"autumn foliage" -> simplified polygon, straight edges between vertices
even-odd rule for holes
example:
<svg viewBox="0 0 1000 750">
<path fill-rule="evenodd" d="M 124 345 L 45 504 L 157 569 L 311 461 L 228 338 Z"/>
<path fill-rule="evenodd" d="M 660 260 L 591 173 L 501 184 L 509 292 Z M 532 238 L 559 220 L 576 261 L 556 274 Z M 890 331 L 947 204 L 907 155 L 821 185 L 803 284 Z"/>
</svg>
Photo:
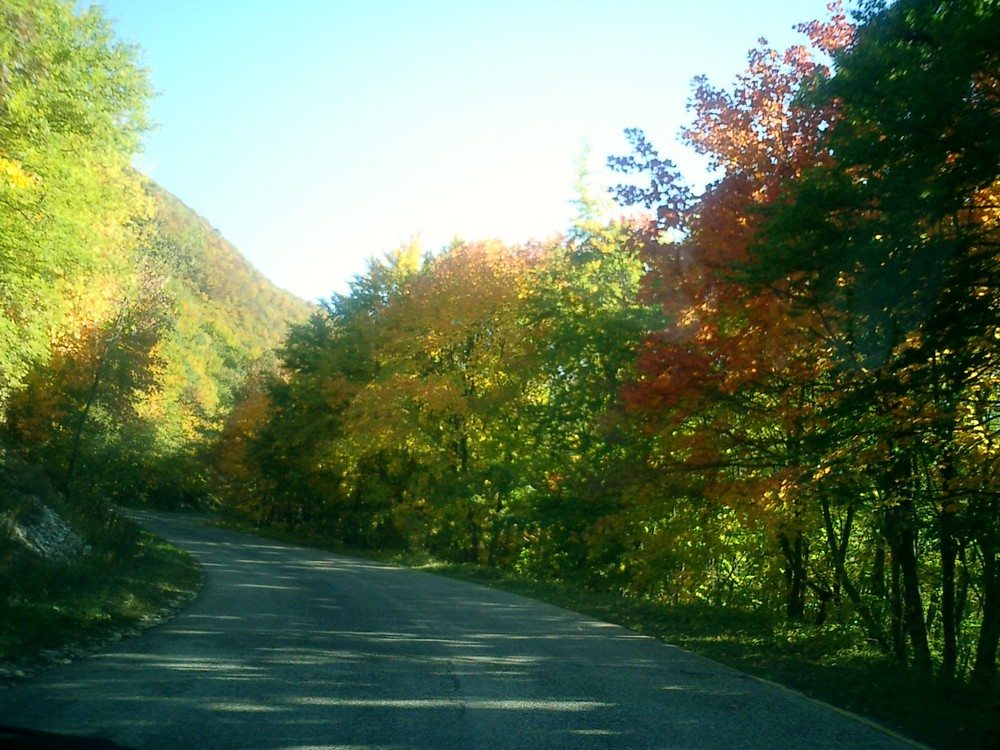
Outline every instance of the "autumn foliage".
<svg viewBox="0 0 1000 750">
<path fill-rule="evenodd" d="M 852 20 L 833 2 L 828 18 L 800 26 L 805 43 L 780 52 L 762 40 L 730 86 L 695 79 L 682 141 L 711 164 L 711 183 L 696 191 L 638 128 L 625 131 L 632 152 L 608 160 L 624 181 L 613 192 L 621 204 L 645 206 L 650 219 L 612 219 L 580 170 L 576 218 L 564 235 L 513 247 L 496 241 L 458 241 L 428 253 L 414 241 L 373 260 L 347 291 L 312 308 L 269 287 L 207 223 L 129 167 L 144 125 L 145 80 L 130 48 L 113 44 L 99 9 L 75 11 L 67 2 L 0 0 L 0 118 L 0 467 L 34 465 L 69 500 L 213 504 L 256 524 L 276 526 L 352 548 L 412 552 L 651 600 L 772 611 L 803 627 L 828 627 L 901 667 L 946 681 L 995 682 L 1000 634 L 1000 262 L 1000 59 L 995 40 L 999 12 L 993 0 L 867 2 Z"/>
<path fill-rule="evenodd" d="M 996 155 L 996 53 L 982 29 L 997 12 L 990 4 L 898 2 L 888 10 L 872 9 L 853 30 L 835 3 L 830 22 L 803 26 L 817 52 L 832 56 L 833 70 L 816 65 L 803 47 L 780 54 L 763 46 L 751 54 L 749 71 L 727 92 L 697 81 L 692 106 L 696 119 L 684 136 L 721 174 L 691 206 L 684 236 L 658 249 L 646 287 L 673 324 L 647 338 L 640 361 L 641 378 L 627 390 L 628 401 L 658 438 L 657 451 L 682 488 L 696 484 L 693 501 L 732 515 L 742 530 L 755 532 L 774 553 L 773 586 L 790 618 L 850 613 L 878 647 L 919 670 L 989 682 L 995 674 L 998 637 L 997 511 L 988 446 L 996 445 L 986 412 L 994 392 L 996 225 L 992 217 L 998 160 L 971 158 L 972 152 Z M 731 554 L 740 547 L 720 539 Z"/>
<path fill-rule="evenodd" d="M 994 3 L 899 1 L 887 8 L 874 3 L 851 21 L 836 2 L 827 18 L 799 27 L 808 43 L 778 52 L 762 40 L 731 87 L 695 79 L 684 143 L 709 159 L 715 178 L 698 194 L 637 128 L 625 132 L 633 151 L 608 163 L 630 179 L 614 191 L 620 202 L 652 209 L 653 223 L 596 221 L 592 196 L 580 198 L 581 215 L 565 237 L 524 247 L 460 242 L 433 254 L 408 245 L 374 262 L 346 295 L 335 297 L 285 342 L 283 370 L 235 411 L 221 443 L 230 502 L 256 521 L 323 533 L 349 546 L 424 550 L 436 556 L 657 599 L 768 608 L 794 621 L 835 624 L 900 664 L 951 679 L 993 680 L 1000 632 L 1000 525 L 996 492 L 997 192 L 997 54 L 988 32 L 997 23 Z"/>
</svg>

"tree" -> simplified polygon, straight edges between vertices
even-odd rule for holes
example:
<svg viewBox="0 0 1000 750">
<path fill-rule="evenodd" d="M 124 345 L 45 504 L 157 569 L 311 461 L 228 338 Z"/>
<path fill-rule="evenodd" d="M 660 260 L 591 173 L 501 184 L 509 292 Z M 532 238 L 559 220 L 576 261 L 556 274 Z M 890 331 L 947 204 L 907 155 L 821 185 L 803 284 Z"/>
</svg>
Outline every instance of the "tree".
<svg viewBox="0 0 1000 750">
<path fill-rule="evenodd" d="M 511 405 L 519 398 L 525 358 L 530 357 L 532 348 L 520 313 L 526 294 L 526 270 L 532 261 L 526 251 L 493 243 L 456 243 L 428 261 L 420 273 L 407 279 L 405 290 L 381 311 L 378 321 L 378 373 L 368 388 L 358 394 L 345 415 L 357 433 L 368 437 L 357 447 L 368 453 L 378 450 L 384 479 L 386 466 L 403 467 L 412 475 L 395 485 L 393 505 L 425 508 L 425 537 L 441 555 L 466 557 L 474 561 L 496 557 L 501 552 L 505 510 L 509 497 L 504 477 L 518 453 Z"/>
<path fill-rule="evenodd" d="M 641 377 L 629 390 L 629 401 L 659 435 L 660 465 L 677 474 L 679 496 L 697 486 L 703 501 L 727 507 L 744 527 L 761 529 L 768 544 L 783 558 L 784 600 L 789 617 L 803 617 L 807 591 L 820 585 L 811 571 L 809 534 L 819 520 L 802 487 L 813 471 L 806 446 L 815 439 L 811 425 L 818 419 L 813 403 L 829 358 L 802 334 L 809 321 L 792 319 L 783 300 L 768 292 L 755 293 L 736 277 L 735 269 L 748 260 L 750 248 L 760 230 L 760 211 L 779 195 L 782 183 L 821 158 L 816 146 L 823 125 L 833 117 L 829 107 L 805 106 L 800 99 L 802 88 L 830 73 L 801 45 L 779 54 L 763 42 L 749 54 L 749 67 L 730 91 L 715 88 L 704 78 L 697 78 L 691 106 L 696 118 L 683 137 L 722 174 L 695 200 L 670 163 L 660 157 L 639 131 L 630 131 L 634 156 L 611 158 L 611 165 L 626 173 L 639 170 L 652 173 L 650 189 L 618 188 L 619 198 L 656 207 L 661 227 L 671 230 L 663 244 L 649 246 L 645 294 L 661 306 L 667 326 L 647 339 L 639 360 Z M 802 27 L 819 50 L 828 52 L 850 40 L 849 27 L 838 6 L 833 6 L 831 21 Z M 700 474 L 697 484 L 680 475 Z"/>
<path fill-rule="evenodd" d="M 83 459 L 92 465 L 99 454 L 106 465 L 102 472 L 105 490 L 122 477 L 110 468 L 123 470 L 126 463 L 115 446 L 123 446 L 122 434 L 143 422 L 139 412 L 141 403 L 155 387 L 156 350 L 163 333 L 169 328 L 170 305 L 163 293 L 163 279 L 154 265 L 143 264 L 130 280 L 107 279 L 99 294 L 109 305 L 82 305 L 93 317 L 77 320 L 71 332 L 56 341 L 48 362 L 32 371 L 23 388 L 8 401 L 5 429 L 6 441 L 47 466 L 60 490 L 68 497 Z M 119 453 L 117 461 L 108 461 L 110 451 Z M 89 481 L 94 482 L 93 472 L 89 472 Z"/>
<path fill-rule="evenodd" d="M 653 241 L 656 228 L 645 222 L 622 219 L 607 221 L 598 216 L 599 201 L 588 185 L 588 174 L 581 168 L 577 179 L 578 213 L 564 241 L 548 246 L 532 270 L 526 316 L 537 351 L 523 407 L 521 436 L 531 447 L 523 481 L 532 488 L 529 533 L 533 541 L 522 555 L 522 569 L 532 575 L 562 579 L 580 579 L 595 587 L 622 585 L 621 558 L 625 545 L 622 516 L 643 440 L 632 432 L 622 413 L 621 389 L 633 378 L 636 356 L 643 336 L 659 319 L 656 308 L 640 300 L 644 248 Z"/>
<path fill-rule="evenodd" d="M 369 262 L 368 272 L 352 281 L 350 294 L 334 296 L 302 323 L 293 325 L 279 354 L 279 362 L 274 375 L 259 375 L 245 386 L 213 452 L 215 470 L 225 502 L 259 523 L 276 523 L 300 526 L 307 522 L 345 543 L 358 546 L 375 543 L 390 531 L 372 522 L 373 512 L 357 489 L 357 465 L 372 446 L 372 436 L 347 419 L 344 413 L 380 372 L 382 339 L 380 322 L 385 310 L 402 293 L 408 278 L 419 272 L 424 259 L 416 242 Z"/>
<path fill-rule="evenodd" d="M 141 183 L 129 165 L 145 126 L 144 113 L 148 84 L 133 49 L 114 41 L 112 30 L 98 8 L 75 12 L 72 2 L 5 0 L 0 5 L 0 257 L 0 303 L 6 312 L 0 324 L 0 404 L 21 385 L 33 364 L 45 362 L 53 333 L 66 331 L 69 302 L 79 290 L 86 289 L 93 275 L 104 273 L 122 257 L 127 259 L 136 242 L 131 221 L 147 212 Z"/>
<path fill-rule="evenodd" d="M 1000 147 L 998 74 L 1000 61 L 993 36 L 999 10 L 995 2 L 927 2 L 903 0 L 892 5 L 869 4 L 854 45 L 836 58 L 838 75 L 817 87 L 815 98 L 837 102 L 837 120 L 824 136 L 823 149 L 832 157 L 802 173 L 774 208 L 766 234 L 755 251 L 757 280 L 792 279 L 788 289 L 800 306 L 826 310 L 823 340 L 835 351 L 855 423 L 871 437 L 870 471 L 884 467 L 875 480 L 883 507 L 883 530 L 902 581 L 901 616 L 919 669 L 932 667 L 923 598 L 928 589 L 922 579 L 921 534 L 938 544 L 942 631 L 943 675 L 955 674 L 962 612 L 956 585 L 957 562 L 975 550 L 983 609 L 972 677 L 984 683 L 995 675 L 1000 623 L 1000 589 L 997 582 L 997 506 L 992 487 L 995 435 L 984 410 L 995 394 L 997 309 L 997 205 Z"/>
</svg>

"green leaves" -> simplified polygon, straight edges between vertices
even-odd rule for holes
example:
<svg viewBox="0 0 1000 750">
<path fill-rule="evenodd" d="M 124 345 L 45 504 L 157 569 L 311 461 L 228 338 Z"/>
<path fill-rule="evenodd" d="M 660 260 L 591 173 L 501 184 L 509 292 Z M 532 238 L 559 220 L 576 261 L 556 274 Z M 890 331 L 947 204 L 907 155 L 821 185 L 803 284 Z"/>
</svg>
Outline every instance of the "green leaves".
<svg viewBox="0 0 1000 750">
<path fill-rule="evenodd" d="M 280 341 L 286 320 L 305 318 L 309 306 L 273 287 L 202 220 L 133 170 L 130 162 L 146 130 L 145 110 L 150 88 L 136 49 L 119 43 L 98 6 L 80 7 L 67 0 L 0 0 L 0 309 L 0 420 L 5 426 L 0 451 L 17 450 L 45 467 L 60 483 L 76 472 L 97 496 L 135 499 L 158 494 L 178 499 L 198 489 L 196 457 L 235 400 L 235 392 L 251 366 Z"/>
<path fill-rule="evenodd" d="M 954 496 L 965 480 L 988 484 L 994 458 L 968 452 L 971 445 L 996 446 L 996 434 L 974 415 L 983 393 L 997 394 L 996 372 L 1000 357 L 995 337 L 1000 311 L 995 204 L 1000 176 L 1000 99 L 997 88 L 1000 60 L 994 41 L 1000 10 L 993 2 L 900 2 L 868 12 L 852 47 L 835 57 L 838 75 L 816 86 L 810 101 L 836 101 L 836 119 L 818 146 L 829 157 L 787 183 L 780 199 L 766 211 L 762 234 L 750 253 L 756 263 L 747 276 L 774 288 L 783 285 L 797 310 L 811 310 L 825 322 L 811 334 L 836 357 L 829 413 L 841 439 L 862 450 L 858 471 L 872 487 L 869 497 L 881 505 L 884 538 L 905 584 L 895 590 L 896 657 L 930 670 L 929 634 L 921 616 L 925 597 L 948 599 L 941 630 L 944 674 L 956 673 L 957 625 L 967 613 L 955 609 L 956 558 L 975 546 L 984 551 L 983 570 L 990 568 L 997 545 L 995 507 L 980 494 L 976 519 L 961 542 L 954 531 L 966 506 Z M 974 676 L 981 680 L 994 673 L 998 637 L 987 614 L 1000 598 L 1000 589 L 987 574 L 980 592 L 985 601 Z M 940 590 L 922 576 L 936 574 L 930 549 L 912 553 L 920 534 L 941 543 Z M 827 460 L 850 465 L 842 443 Z M 857 479 L 841 478 L 853 487 L 833 490 L 841 495 L 856 491 Z M 995 519 L 984 523 L 981 511 L 988 506 Z"/>
<path fill-rule="evenodd" d="M 131 50 L 115 42 L 110 28 L 96 8 L 76 15 L 71 4 L 54 0 L 31 2 L 4 0 L 0 5 L 0 205 L 0 305 L 5 309 L 5 328 L 12 324 L 21 332 L 17 340 L 9 332 L 0 338 L 0 402 L 19 386 L 32 364 L 43 361 L 52 333 L 66 330 L 74 290 L 92 283 L 95 273 L 127 274 L 128 258 L 137 243 L 127 224 L 147 211 L 139 179 L 131 172 L 129 163 L 143 129 L 147 84 Z"/>
<path fill-rule="evenodd" d="M 239 455 L 262 480 L 257 502 L 232 493 L 232 503 L 251 509 L 254 516 L 322 527 L 348 544 L 421 548 L 447 559 L 531 568 L 580 544 L 569 540 L 613 510 L 614 502 L 581 497 L 585 486 L 596 487 L 594 471 L 610 471 L 628 452 L 608 437 L 618 432 L 617 391 L 628 378 L 650 310 L 636 300 L 642 271 L 639 247 L 645 240 L 644 228 L 620 223 L 602 225 L 590 214 L 576 226 L 571 240 L 528 247 L 508 247 L 495 242 L 458 243 L 426 257 L 412 244 L 371 262 L 368 273 L 353 282 L 350 294 L 333 298 L 309 322 L 294 329 L 283 350 L 284 376 L 269 388 L 271 406 L 249 438 L 246 428 L 227 430 L 221 448 L 226 455 Z M 549 504 L 565 502 L 576 520 L 568 524 Z M 235 441 L 248 438 L 251 447 L 243 452 Z"/>
</svg>

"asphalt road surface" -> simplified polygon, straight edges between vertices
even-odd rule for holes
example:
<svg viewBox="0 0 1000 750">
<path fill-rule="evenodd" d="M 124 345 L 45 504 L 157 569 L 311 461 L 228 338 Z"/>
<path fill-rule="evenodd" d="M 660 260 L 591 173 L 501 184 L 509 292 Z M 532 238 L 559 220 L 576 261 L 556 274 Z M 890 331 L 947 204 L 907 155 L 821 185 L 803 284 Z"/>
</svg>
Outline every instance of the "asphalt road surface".
<svg viewBox="0 0 1000 750">
<path fill-rule="evenodd" d="M 217 748 L 304 750 L 308 748 L 430 749 L 662 748 L 666 750 L 738 748 L 876 748 L 884 750 L 915 747 L 900 738 L 814 702 L 647 637 L 546 604 L 431 575 L 272 542 L 201 525 L 186 517 L 142 514 L 143 525 L 192 552 L 205 570 L 205 585 L 200 597 L 177 618 L 141 636 L 121 641 L 93 655 L 0 691 L 0 723 L 107 738 L 138 749 Z"/>
</svg>

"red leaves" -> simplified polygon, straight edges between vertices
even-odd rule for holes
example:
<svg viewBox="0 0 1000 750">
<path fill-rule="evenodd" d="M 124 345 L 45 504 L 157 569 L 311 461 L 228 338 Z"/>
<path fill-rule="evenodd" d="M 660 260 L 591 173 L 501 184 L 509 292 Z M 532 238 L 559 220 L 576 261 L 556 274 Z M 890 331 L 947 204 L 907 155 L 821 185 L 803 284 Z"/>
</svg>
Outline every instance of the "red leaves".
<svg viewBox="0 0 1000 750">
<path fill-rule="evenodd" d="M 833 108 L 805 104 L 800 95 L 815 77 L 828 74 L 803 45 L 778 53 L 764 42 L 749 54 L 747 70 L 729 91 L 712 86 L 705 78 L 696 79 L 691 107 L 695 119 L 683 136 L 723 174 L 695 202 L 686 217 L 673 218 L 670 204 L 660 213 L 688 231 L 682 241 L 647 249 L 646 299 L 660 305 L 670 326 L 646 339 L 638 363 L 639 378 L 623 394 L 633 414 L 641 416 L 655 441 L 654 464 L 662 469 L 674 492 L 699 498 L 694 502 L 714 517 L 727 517 L 775 546 L 776 557 L 780 538 L 801 533 L 810 495 L 809 478 L 816 473 L 802 448 L 823 422 L 819 382 L 829 366 L 829 355 L 818 347 L 808 328 L 817 323 L 806 314 L 792 314 L 789 294 L 744 284 L 740 272 L 751 260 L 751 249 L 759 239 L 762 210 L 780 196 L 785 182 L 826 157 L 818 147 L 823 127 L 833 119 Z M 803 29 L 822 53 L 837 50 L 851 39 L 838 5 L 833 5 L 833 19 Z"/>
<path fill-rule="evenodd" d="M 711 384 L 718 385 L 719 378 L 710 358 L 696 347 L 685 344 L 666 344 L 660 336 L 650 336 L 639 357 L 638 368 L 642 379 L 626 388 L 624 394 L 626 401 L 632 408 L 641 410 L 657 418 L 678 421 L 704 402 L 712 394 Z"/>
<path fill-rule="evenodd" d="M 844 13 L 841 0 L 836 0 L 826 5 L 831 17 L 826 22 L 818 21 L 801 24 L 796 27 L 799 31 L 806 34 L 815 48 L 827 55 L 832 55 L 851 48 L 855 40 L 855 28 Z"/>
<path fill-rule="evenodd" d="M 799 327 L 806 322 L 792 317 L 778 297 L 769 291 L 751 290 L 739 281 L 734 270 L 749 260 L 749 247 L 756 241 L 760 217 L 758 208 L 775 200 L 784 182 L 821 158 L 817 147 L 823 123 L 830 121 L 833 112 L 801 102 L 800 94 L 816 75 L 828 75 L 805 46 L 795 46 L 780 54 L 761 39 L 760 47 L 749 52 L 747 69 L 730 90 L 715 88 L 703 77 L 698 78 L 691 105 L 695 120 L 683 135 L 698 152 L 708 156 L 712 165 L 723 170 L 722 177 L 709 186 L 686 217 L 675 218 L 676 206 L 666 204 L 660 214 L 689 229 L 688 239 L 649 251 L 645 298 L 660 304 L 672 326 L 647 340 L 639 365 L 643 378 L 627 395 L 633 407 L 652 412 L 705 403 L 718 395 L 731 395 L 762 378 L 790 375 L 782 369 L 823 358 L 801 353 L 807 342 Z M 801 26 L 819 52 L 829 54 L 849 45 L 854 36 L 839 3 L 830 4 L 831 19 Z M 638 155 L 664 163 L 643 139 Z"/>
</svg>

